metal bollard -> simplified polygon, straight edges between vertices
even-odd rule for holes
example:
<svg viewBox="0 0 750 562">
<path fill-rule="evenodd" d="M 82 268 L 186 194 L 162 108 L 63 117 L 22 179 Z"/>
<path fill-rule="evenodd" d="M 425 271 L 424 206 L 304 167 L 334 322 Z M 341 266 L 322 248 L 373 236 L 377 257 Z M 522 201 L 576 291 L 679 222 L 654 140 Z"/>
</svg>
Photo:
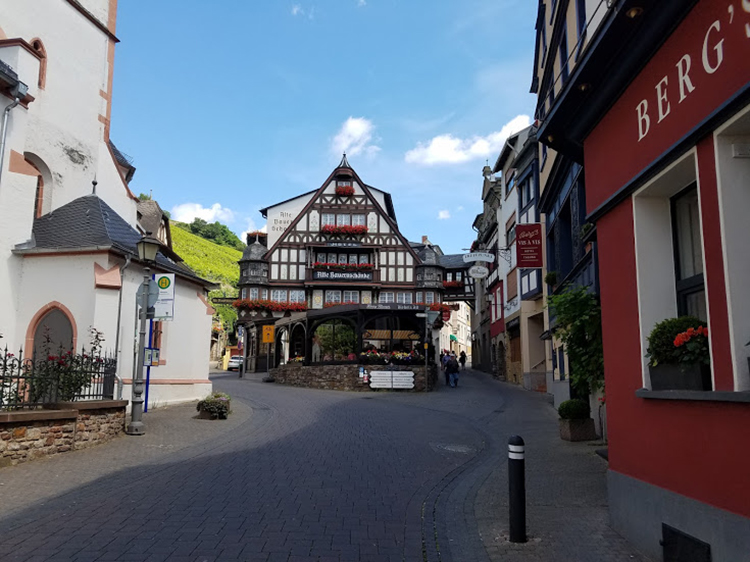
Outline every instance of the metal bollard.
<svg viewBox="0 0 750 562">
<path fill-rule="evenodd" d="M 525 442 L 520 436 L 510 436 L 508 443 L 509 455 L 508 465 L 510 526 L 510 542 L 522 543 L 527 541 L 526 530 L 525 465 Z"/>
</svg>

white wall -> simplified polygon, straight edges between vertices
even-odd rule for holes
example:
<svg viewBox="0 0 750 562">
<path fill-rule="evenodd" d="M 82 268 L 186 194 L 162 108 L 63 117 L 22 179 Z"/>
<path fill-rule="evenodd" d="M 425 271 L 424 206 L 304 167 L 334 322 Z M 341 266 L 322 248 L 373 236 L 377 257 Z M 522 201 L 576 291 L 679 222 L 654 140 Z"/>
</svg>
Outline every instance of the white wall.
<svg viewBox="0 0 750 562">
<path fill-rule="evenodd" d="M 274 245 L 310 200 L 314 194 L 305 194 L 286 202 L 268 208 L 267 212 L 268 248 Z"/>
</svg>

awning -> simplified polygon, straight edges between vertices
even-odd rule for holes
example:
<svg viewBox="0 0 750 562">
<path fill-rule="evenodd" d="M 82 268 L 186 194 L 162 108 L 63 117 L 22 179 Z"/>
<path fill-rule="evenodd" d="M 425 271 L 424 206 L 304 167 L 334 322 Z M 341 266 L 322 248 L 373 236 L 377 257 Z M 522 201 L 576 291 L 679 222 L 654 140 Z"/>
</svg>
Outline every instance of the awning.
<svg viewBox="0 0 750 562">
<path fill-rule="evenodd" d="M 363 339 L 370 340 L 391 340 L 391 330 L 368 330 L 363 333 Z M 394 340 L 418 340 L 422 337 L 415 332 L 410 330 L 394 330 L 392 333 Z"/>
<path fill-rule="evenodd" d="M 450 341 L 458 341 L 458 339 L 454 334 L 450 334 Z"/>
</svg>

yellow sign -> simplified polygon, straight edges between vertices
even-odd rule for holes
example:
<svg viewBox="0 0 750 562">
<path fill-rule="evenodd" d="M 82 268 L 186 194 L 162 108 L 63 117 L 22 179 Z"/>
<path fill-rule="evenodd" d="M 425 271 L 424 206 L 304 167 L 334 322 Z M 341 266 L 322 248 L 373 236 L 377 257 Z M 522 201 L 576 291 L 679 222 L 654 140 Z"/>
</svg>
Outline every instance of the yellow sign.
<svg viewBox="0 0 750 562">
<path fill-rule="evenodd" d="M 269 325 L 267 326 L 263 326 L 262 343 L 274 343 L 274 326 Z"/>
<path fill-rule="evenodd" d="M 427 350 L 429 346 L 429 344 L 428 343 L 424 343 L 424 349 Z"/>
</svg>

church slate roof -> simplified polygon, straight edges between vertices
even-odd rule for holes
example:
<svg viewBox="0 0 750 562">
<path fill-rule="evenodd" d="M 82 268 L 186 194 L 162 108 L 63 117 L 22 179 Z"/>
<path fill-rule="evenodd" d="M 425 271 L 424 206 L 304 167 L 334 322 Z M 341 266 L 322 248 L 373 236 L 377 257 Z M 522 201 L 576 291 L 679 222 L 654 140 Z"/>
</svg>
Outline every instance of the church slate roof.
<svg viewBox="0 0 750 562">
<path fill-rule="evenodd" d="M 440 256 L 439 261 L 440 265 L 446 268 L 451 269 L 464 269 L 469 268 L 472 264 L 468 264 L 463 261 L 463 254 L 451 254 L 449 255 L 444 255 Z"/>
<path fill-rule="evenodd" d="M 27 253 L 31 251 L 88 249 L 92 248 L 111 249 L 119 254 L 137 256 L 136 244 L 141 239 L 141 234 L 116 213 L 108 204 L 93 193 L 74 200 L 34 220 L 32 243 L 16 247 L 17 253 Z M 214 284 L 203 279 L 181 262 L 181 258 L 167 247 L 163 247 L 155 259 L 158 267 L 199 281 L 208 287 Z"/>
</svg>

